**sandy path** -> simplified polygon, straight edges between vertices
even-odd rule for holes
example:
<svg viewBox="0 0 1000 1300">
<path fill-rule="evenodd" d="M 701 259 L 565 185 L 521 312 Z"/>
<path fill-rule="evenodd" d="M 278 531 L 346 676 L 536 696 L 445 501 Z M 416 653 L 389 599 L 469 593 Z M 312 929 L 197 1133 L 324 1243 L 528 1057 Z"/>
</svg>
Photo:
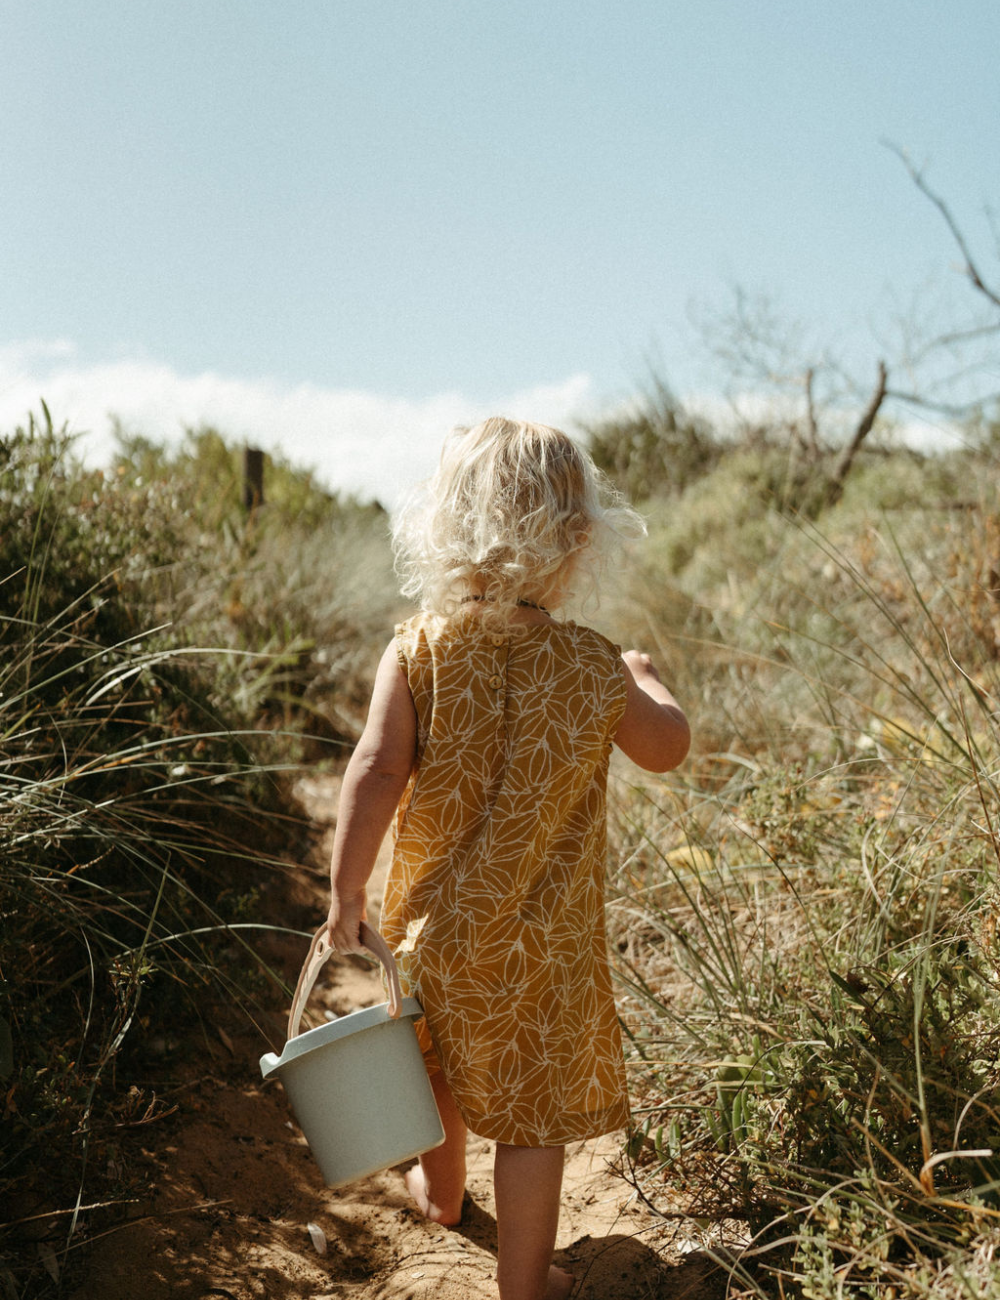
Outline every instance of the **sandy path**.
<svg viewBox="0 0 1000 1300">
<path fill-rule="evenodd" d="M 496 1232 L 491 1189 L 492 1143 L 469 1137 L 469 1196 L 461 1225 L 451 1230 L 428 1223 L 411 1208 L 399 1170 L 391 1170 L 334 1193 L 324 1187 L 301 1134 L 292 1122 L 281 1085 L 262 1083 L 257 1062 L 263 1050 L 279 1050 L 284 1038 L 281 1011 L 275 1011 L 260 1028 L 232 1021 L 215 1034 L 209 1029 L 188 1054 L 194 1068 L 181 1069 L 172 1099 L 180 1105 L 178 1116 L 149 1128 L 147 1142 L 130 1173 L 136 1199 L 129 1219 L 92 1243 L 85 1282 L 71 1292 L 72 1300 L 166 1300 L 170 1297 L 288 1300 L 420 1300 L 484 1300 L 495 1295 Z M 722 1279 L 703 1256 L 679 1253 L 671 1242 L 677 1229 L 661 1224 L 635 1200 L 630 1187 L 610 1169 L 618 1150 L 613 1138 L 569 1148 L 557 1261 L 578 1278 L 572 1300 L 706 1300 L 724 1293 Z M 330 960 L 310 1007 L 340 1014 L 383 999 L 377 975 L 359 959 Z M 289 884 L 304 929 L 325 913 L 323 870 L 305 867 Z M 298 792 L 314 821 L 330 826 L 336 813 L 336 779 L 315 777 L 302 781 Z M 302 943 L 274 942 L 270 955 L 292 981 L 305 950 Z M 310 1222 L 322 1229 L 328 1246 L 325 1256 L 316 1252 L 306 1227 Z M 385 856 L 372 881 L 371 896 L 380 899 Z"/>
</svg>

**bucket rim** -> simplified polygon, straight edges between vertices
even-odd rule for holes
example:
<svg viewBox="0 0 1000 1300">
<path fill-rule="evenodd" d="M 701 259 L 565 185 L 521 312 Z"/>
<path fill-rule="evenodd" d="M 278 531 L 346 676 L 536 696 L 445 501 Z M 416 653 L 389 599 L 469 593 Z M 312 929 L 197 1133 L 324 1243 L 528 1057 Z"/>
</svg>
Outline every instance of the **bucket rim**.
<svg viewBox="0 0 1000 1300">
<path fill-rule="evenodd" d="M 356 1033 L 383 1025 L 400 1023 L 405 1020 L 415 1020 L 423 1015 L 423 1008 L 414 997 L 403 997 L 399 1020 L 389 1017 L 387 1002 L 360 1009 L 300 1034 L 286 1042 L 280 1056 L 269 1052 L 260 1058 L 261 1075 L 266 1078 L 291 1064 L 306 1054 Z"/>
</svg>

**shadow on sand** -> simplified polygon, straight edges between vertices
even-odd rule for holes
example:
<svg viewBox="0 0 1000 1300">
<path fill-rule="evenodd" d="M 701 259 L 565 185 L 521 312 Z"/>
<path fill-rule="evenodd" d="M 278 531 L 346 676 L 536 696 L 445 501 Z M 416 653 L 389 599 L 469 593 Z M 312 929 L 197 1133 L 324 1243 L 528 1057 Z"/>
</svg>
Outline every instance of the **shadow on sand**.
<svg viewBox="0 0 1000 1300">
<path fill-rule="evenodd" d="M 673 1264 L 641 1239 L 644 1234 L 616 1233 L 601 1237 L 583 1236 L 556 1253 L 554 1262 L 577 1279 L 570 1300 L 721 1300 L 725 1293 L 726 1276 L 723 1270 L 704 1255 L 694 1253 Z M 467 1195 L 461 1224 L 450 1230 L 495 1257 L 497 1252 L 497 1223 L 491 1214 Z"/>
</svg>

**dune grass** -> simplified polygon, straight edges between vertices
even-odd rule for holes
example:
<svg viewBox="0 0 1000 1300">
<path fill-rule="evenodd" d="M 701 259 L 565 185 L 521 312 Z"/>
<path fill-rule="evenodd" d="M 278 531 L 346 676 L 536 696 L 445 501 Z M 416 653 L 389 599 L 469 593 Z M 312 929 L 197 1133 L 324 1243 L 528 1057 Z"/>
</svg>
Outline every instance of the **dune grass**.
<svg viewBox="0 0 1000 1300">
<path fill-rule="evenodd" d="M 953 482 L 976 483 L 976 500 L 916 499 L 879 510 L 861 481 L 841 507 L 813 523 L 767 511 L 756 519 L 745 550 L 742 528 L 703 536 L 674 577 L 676 618 L 662 618 L 650 593 L 658 568 L 656 527 L 627 597 L 674 673 L 701 742 L 683 774 L 652 782 L 621 769 L 617 781 L 612 923 L 639 1124 L 625 1156 L 641 1197 L 667 1215 L 681 1207 L 703 1226 L 699 1240 L 730 1264 L 733 1295 L 969 1296 L 992 1293 L 1000 1276 L 992 1257 L 1000 1220 L 1000 945 L 997 934 L 1000 702 L 996 460 L 984 452 L 973 476 L 955 471 Z M 665 524 L 668 548 L 680 526 L 674 509 Z M 947 480 L 946 467 L 932 463 L 926 479 Z M 711 502 L 711 482 L 701 482 L 698 495 Z"/>
<path fill-rule="evenodd" d="M 121 1142 L 167 1109 L 155 1089 L 133 1082 L 168 1064 L 148 1054 L 166 1041 L 181 1041 L 221 997 L 249 1008 L 277 979 L 258 956 L 254 937 L 276 923 L 262 900 L 306 842 L 289 784 L 304 760 L 340 759 L 357 726 L 374 652 L 371 629 L 391 621 L 389 558 L 381 510 L 324 493 L 306 473 L 272 464 L 267 505 L 249 516 L 240 507 L 239 452 L 210 430 L 198 431 L 173 455 L 132 439 L 108 472 L 85 470 L 73 457 L 72 441 L 44 414 L 0 442 L 0 1082 L 5 1109 L 0 1178 L 0 1290 L 13 1297 L 58 1295 L 100 1208 L 125 1205 L 131 1193 Z"/>
</svg>

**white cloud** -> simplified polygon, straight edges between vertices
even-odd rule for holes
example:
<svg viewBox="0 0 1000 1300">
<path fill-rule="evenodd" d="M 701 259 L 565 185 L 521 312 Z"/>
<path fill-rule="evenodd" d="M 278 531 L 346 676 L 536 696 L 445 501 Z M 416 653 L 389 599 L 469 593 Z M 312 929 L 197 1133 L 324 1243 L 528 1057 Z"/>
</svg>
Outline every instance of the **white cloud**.
<svg viewBox="0 0 1000 1300">
<path fill-rule="evenodd" d="M 88 462 L 101 464 L 112 452 L 112 416 L 118 417 L 127 430 L 170 444 L 179 441 L 185 426 L 213 425 L 228 437 L 283 454 L 294 463 L 314 468 L 329 486 L 395 503 L 410 486 L 432 472 L 443 438 L 452 427 L 498 412 L 566 427 L 595 407 L 591 377 L 580 373 L 555 384 L 526 389 L 486 402 L 451 391 L 420 400 L 392 399 L 361 391 L 327 389 L 311 384 L 285 386 L 268 379 L 242 380 L 211 373 L 182 375 L 168 365 L 133 358 L 83 365 L 68 340 L 29 340 L 0 347 L 0 430 L 12 429 L 45 401 L 56 422 L 79 434 L 78 448 Z"/>
</svg>

